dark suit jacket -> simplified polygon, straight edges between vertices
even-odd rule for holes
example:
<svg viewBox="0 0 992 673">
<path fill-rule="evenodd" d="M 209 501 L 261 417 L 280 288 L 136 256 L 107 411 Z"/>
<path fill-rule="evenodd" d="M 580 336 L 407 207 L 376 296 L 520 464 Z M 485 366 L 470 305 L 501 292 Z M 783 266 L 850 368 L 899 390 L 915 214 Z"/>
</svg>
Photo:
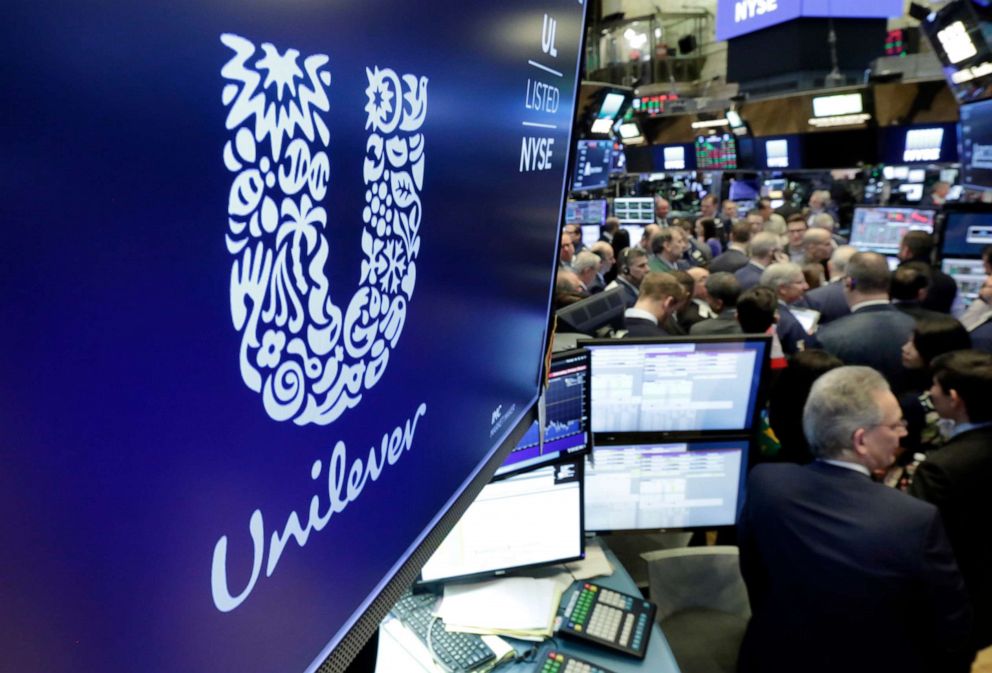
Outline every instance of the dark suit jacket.
<svg viewBox="0 0 992 673">
<path fill-rule="evenodd" d="M 780 302 L 778 306 L 779 321 L 776 326 L 776 331 L 782 346 L 783 352 L 787 355 L 791 355 L 801 350 L 811 347 L 811 337 L 791 312 L 787 305 Z"/>
<path fill-rule="evenodd" d="M 970 332 L 973 349 L 980 350 L 992 354 L 992 319 L 988 319 Z"/>
<path fill-rule="evenodd" d="M 835 320 L 817 331 L 816 340 L 822 348 L 835 355 L 846 364 L 871 366 L 883 374 L 896 391 L 905 389 L 908 374 L 902 364 L 901 349 L 915 328 L 915 319 L 890 305 L 875 305 L 862 308 L 848 316 Z"/>
<path fill-rule="evenodd" d="M 764 270 L 749 262 L 735 272 L 735 276 L 738 280 L 741 286 L 742 291 L 749 289 L 758 285 L 763 271 Z"/>
<path fill-rule="evenodd" d="M 954 437 L 938 450 L 931 453 L 915 472 L 909 493 L 938 506 L 975 611 L 975 650 L 992 645 L 992 519 L 990 515 L 992 508 L 992 426 L 968 431 Z"/>
<path fill-rule="evenodd" d="M 750 597 L 752 616 L 740 651 L 739 670 L 748 673 L 815 673 L 948 672 L 959 669 L 960 652 L 967 651 L 971 621 L 967 598 L 937 508 L 871 481 L 867 476 L 845 468 L 814 461 L 811 465 L 769 464 L 757 466 L 750 475 L 745 505 L 738 527 L 741 569 Z"/>
<path fill-rule="evenodd" d="M 708 267 L 711 273 L 720 272 L 728 272 L 733 273 L 747 264 L 749 260 L 748 256 L 744 253 L 735 249 L 729 249 L 714 258 Z"/>
<path fill-rule="evenodd" d="M 931 278 L 926 297 L 922 303 L 923 308 L 928 309 L 942 313 L 949 314 L 957 293 L 957 285 L 953 278 L 939 269 L 932 267 L 928 259 L 909 260 L 923 263 L 931 267 Z"/>
<path fill-rule="evenodd" d="M 694 336 L 701 335 L 711 335 L 742 334 L 743 331 L 737 319 L 736 313 L 736 309 L 726 309 L 714 318 L 704 320 L 693 325 L 690 330 L 690 334 Z"/>
<path fill-rule="evenodd" d="M 625 326 L 628 331 L 626 336 L 631 338 L 640 337 L 648 337 L 669 336 L 668 332 L 654 323 L 644 318 L 625 318 Z"/>
<path fill-rule="evenodd" d="M 806 293 L 805 297 L 810 306 L 821 313 L 818 325 L 824 325 L 850 314 L 850 309 L 844 293 L 843 282 L 838 281 L 825 284 Z"/>
<path fill-rule="evenodd" d="M 689 334 L 692 326 L 706 319 L 700 315 L 700 308 L 695 302 L 689 301 L 684 309 L 678 312 L 677 319 L 677 323 L 681 331 L 685 334 Z"/>
<path fill-rule="evenodd" d="M 915 321 L 919 322 L 923 320 L 932 319 L 939 317 L 947 317 L 947 313 L 942 313 L 926 308 L 918 301 L 893 301 L 893 306 L 899 310 L 913 317 Z"/>
</svg>

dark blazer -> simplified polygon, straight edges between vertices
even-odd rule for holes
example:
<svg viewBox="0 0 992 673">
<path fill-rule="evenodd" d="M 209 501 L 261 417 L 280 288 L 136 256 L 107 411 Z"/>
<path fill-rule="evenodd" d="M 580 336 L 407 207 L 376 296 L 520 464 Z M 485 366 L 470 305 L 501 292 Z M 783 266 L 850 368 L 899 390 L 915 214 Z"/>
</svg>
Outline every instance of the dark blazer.
<svg viewBox="0 0 992 673">
<path fill-rule="evenodd" d="M 969 333 L 971 337 L 972 344 L 972 348 L 992 354 L 992 317 L 979 325 Z"/>
<path fill-rule="evenodd" d="M 816 340 L 822 348 L 835 355 L 846 364 L 871 366 L 883 374 L 895 390 L 903 390 L 906 384 L 907 373 L 902 364 L 901 349 L 915 329 L 915 319 L 887 304 L 864 307 L 853 313 L 830 323 L 817 331 Z"/>
<path fill-rule="evenodd" d="M 916 322 L 939 317 L 947 318 L 947 314 L 925 308 L 919 301 L 893 301 L 892 305 L 899 310 L 913 317 Z"/>
<path fill-rule="evenodd" d="M 715 257 L 708 267 L 711 273 L 720 272 L 728 272 L 733 273 L 747 264 L 749 260 L 748 256 L 739 250 L 733 249 L 729 249 Z"/>
<path fill-rule="evenodd" d="M 842 280 L 825 284 L 806 293 L 805 297 L 810 307 L 820 312 L 821 314 L 818 324 L 823 325 L 850 314 L 850 309 L 845 296 Z"/>
<path fill-rule="evenodd" d="M 750 597 L 752 615 L 740 651 L 739 670 L 746 673 L 821 673 L 879 673 L 883 671 L 948 673 L 961 668 L 962 653 L 967 652 L 971 622 L 967 596 L 936 507 L 876 483 L 858 472 L 816 461 L 810 465 L 770 464 L 756 466 L 749 477 L 746 501 L 738 527 L 741 569 Z"/>
<path fill-rule="evenodd" d="M 691 300 L 687 303 L 685 308 L 678 312 L 677 319 L 677 323 L 681 331 L 685 334 L 689 334 L 692 326 L 706 319 L 700 315 L 700 307 Z"/>
<path fill-rule="evenodd" d="M 741 286 L 742 291 L 749 289 L 758 285 L 762 274 L 764 270 L 749 261 L 748 263 L 740 268 L 735 272 L 735 276 L 738 280 Z"/>
<path fill-rule="evenodd" d="M 779 320 L 776 326 L 776 331 L 782 346 L 783 352 L 787 355 L 791 355 L 801 350 L 812 347 L 810 336 L 784 303 L 779 302 L 778 307 Z"/>
<path fill-rule="evenodd" d="M 714 318 L 704 320 L 693 325 L 690 330 L 690 334 L 694 336 L 701 335 L 713 335 L 742 334 L 743 331 L 737 319 L 736 313 L 736 309 L 726 309 Z"/>
<path fill-rule="evenodd" d="M 628 331 L 626 336 L 632 338 L 643 337 L 670 336 L 663 328 L 648 320 L 643 318 L 625 318 L 625 326 Z"/>
<path fill-rule="evenodd" d="M 626 308 L 629 308 L 633 307 L 637 300 L 640 292 L 628 281 L 624 278 L 619 276 L 606 287 L 611 290 L 610 286 L 614 281 L 617 286 L 621 287 L 623 291 L 623 295 Z"/>
<path fill-rule="evenodd" d="M 941 514 L 975 612 L 975 650 L 992 645 L 992 519 L 989 515 L 992 505 L 992 426 L 964 432 L 952 438 L 942 448 L 929 454 L 927 459 L 917 467 L 909 492 L 937 506 Z"/>
</svg>

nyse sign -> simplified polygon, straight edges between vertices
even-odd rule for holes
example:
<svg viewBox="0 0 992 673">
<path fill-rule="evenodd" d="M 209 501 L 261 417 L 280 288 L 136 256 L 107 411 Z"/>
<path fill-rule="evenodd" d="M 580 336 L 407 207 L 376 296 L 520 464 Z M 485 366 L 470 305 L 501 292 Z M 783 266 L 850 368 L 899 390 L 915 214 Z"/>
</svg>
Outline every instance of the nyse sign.
<svg viewBox="0 0 992 673">
<path fill-rule="evenodd" d="M 903 11 L 902 0 L 805 0 L 717 0 L 717 40 L 726 40 L 801 17 L 870 18 L 883 18 L 901 16 Z"/>
</svg>

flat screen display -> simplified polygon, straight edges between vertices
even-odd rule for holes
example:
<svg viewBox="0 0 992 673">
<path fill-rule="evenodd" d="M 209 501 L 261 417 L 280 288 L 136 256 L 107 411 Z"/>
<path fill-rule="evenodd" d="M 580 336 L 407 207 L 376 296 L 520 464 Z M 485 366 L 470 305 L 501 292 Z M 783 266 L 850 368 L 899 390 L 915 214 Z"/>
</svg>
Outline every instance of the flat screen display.
<svg viewBox="0 0 992 673">
<path fill-rule="evenodd" d="M 738 168 L 737 140 L 734 135 L 727 133 L 697 137 L 695 141 L 695 151 L 696 167 L 701 170 L 719 170 L 724 169 L 729 170 Z"/>
<path fill-rule="evenodd" d="M 649 341 L 633 340 L 593 341 L 585 343 L 592 354 L 591 383 L 591 426 L 594 434 L 647 433 L 688 433 L 718 431 L 746 431 L 752 428 L 757 407 L 759 388 L 767 358 L 768 339 L 763 337 L 742 337 L 734 339 L 670 339 Z"/>
<path fill-rule="evenodd" d="M 923 231 L 933 234 L 935 211 L 922 209 L 890 207 L 857 206 L 854 211 L 851 230 L 850 244 L 860 250 L 876 252 L 883 254 L 897 254 L 903 235 L 910 231 Z"/>
<path fill-rule="evenodd" d="M 978 298 L 979 292 L 987 277 L 982 259 L 944 258 L 941 263 L 942 271 L 952 277 L 957 284 L 959 297 L 962 301 L 963 308 L 967 308 L 970 304 Z"/>
<path fill-rule="evenodd" d="M 553 356 L 547 380 L 547 385 L 539 401 L 539 419 L 533 424 L 495 473 L 499 475 L 557 460 L 563 456 L 588 452 L 591 448 L 591 432 L 589 422 L 589 354 L 585 351 L 567 351 Z"/>
<path fill-rule="evenodd" d="M 725 441 L 704 440 L 675 443 L 646 443 L 598 446 L 586 461 L 585 506 L 585 523 L 587 530 L 601 532 L 692 528 L 734 525 L 742 503 L 748 448 L 748 440 L 737 439 Z"/>
<path fill-rule="evenodd" d="M 992 244 L 992 212 L 973 212 L 951 211 L 946 214 L 942 248 L 942 255 L 947 257 L 980 256 L 985 248 Z"/>
<path fill-rule="evenodd" d="M 609 183 L 609 178 L 611 170 L 613 142 L 608 140 L 578 140 L 576 146 L 576 157 L 575 172 L 573 182 L 573 191 L 586 191 L 606 188 Z"/>
<path fill-rule="evenodd" d="M 902 16 L 904 12 L 903 0 L 874 0 L 867 2 L 855 0 L 719 0 L 716 4 L 716 39 L 721 41 L 730 39 L 801 17 L 868 18 L 889 18 Z"/>
<path fill-rule="evenodd" d="M 630 223 L 645 224 L 650 224 L 655 222 L 655 206 L 653 197 L 619 197 L 614 199 L 613 204 L 613 211 L 615 216 L 620 220 L 622 224 Z"/>
<path fill-rule="evenodd" d="M 961 186 L 977 189 L 992 189 L 992 99 L 961 106 L 959 110 L 959 148 L 961 168 Z"/>
<path fill-rule="evenodd" d="M 992 53 L 988 41 L 989 23 L 992 13 L 987 2 L 962 1 L 948 3 L 943 7 L 931 13 L 920 24 L 921 30 L 928 38 L 941 64 L 950 89 L 960 104 L 988 98 L 992 95 Z"/>
<path fill-rule="evenodd" d="M 495 574 L 518 568 L 576 560 L 584 556 L 583 501 L 583 458 L 578 458 L 563 463 L 541 467 L 488 484 L 464 514 L 422 569 L 421 581 L 428 582 Z"/>
<path fill-rule="evenodd" d="M 904 164 L 950 163 L 958 161 L 957 134 L 955 123 L 926 125 L 885 127 L 878 130 L 880 147 L 880 159 L 883 163 L 897 165 Z"/>
<path fill-rule="evenodd" d="M 568 224 L 591 225 L 602 225 L 605 221 L 607 214 L 607 208 L 608 204 L 605 199 L 596 199 L 592 200 L 578 201 L 570 200 L 566 202 L 565 221 Z"/>
<path fill-rule="evenodd" d="M 4 3 L 5 85 L 17 103 L 5 105 L 0 171 L 4 184 L 0 314 L 9 327 L 0 333 L 1 447 L 0 669 L 16 671 L 312 673 L 330 655 L 332 671 L 348 663 L 341 639 L 384 616 L 376 599 L 414 577 L 444 514 L 497 466 L 500 446 L 537 400 L 572 129 L 584 5 L 574 2 L 418 3 L 228 2 L 220 0 L 41 4 L 14 0 Z M 485 251 L 485 284 L 452 282 L 452 260 L 480 259 L 476 230 L 494 233 L 501 244 Z M 537 82 L 559 94 L 537 108 L 524 99 Z"/>
<path fill-rule="evenodd" d="M 673 144 L 671 145 L 655 145 L 651 147 L 653 167 L 658 171 L 679 171 L 695 169 L 695 150 L 693 144 Z"/>
</svg>

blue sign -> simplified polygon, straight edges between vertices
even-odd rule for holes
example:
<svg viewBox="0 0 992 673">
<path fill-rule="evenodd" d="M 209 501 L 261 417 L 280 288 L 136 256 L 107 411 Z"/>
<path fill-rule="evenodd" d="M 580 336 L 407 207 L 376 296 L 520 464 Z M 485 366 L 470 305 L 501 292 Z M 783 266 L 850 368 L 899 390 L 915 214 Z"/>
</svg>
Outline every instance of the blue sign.
<svg viewBox="0 0 992 673">
<path fill-rule="evenodd" d="M 183 0 L 162 5 L 109 0 L 98 7 L 13 0 L 0 33 L 5 49 L 7 99 L 0 151 L 3 239 L 0 249 L 0 512 L 0 647 L 5 671 L 301 672 L 315 670 L 537 398 L 576 89 L 584 6 L 572 0 L 413 3 L 390 0 L 357 3 Z"/>
<path fill-rule="evenodd" d="M 903 0 L 875 0 L 868 2 L 861 0 L 718 0 L 716 24 L 716 40 L 726 40 L 801 17 L 870 18 L 884 18 L 897 17 L 903 15 Z"/>
</svg>

